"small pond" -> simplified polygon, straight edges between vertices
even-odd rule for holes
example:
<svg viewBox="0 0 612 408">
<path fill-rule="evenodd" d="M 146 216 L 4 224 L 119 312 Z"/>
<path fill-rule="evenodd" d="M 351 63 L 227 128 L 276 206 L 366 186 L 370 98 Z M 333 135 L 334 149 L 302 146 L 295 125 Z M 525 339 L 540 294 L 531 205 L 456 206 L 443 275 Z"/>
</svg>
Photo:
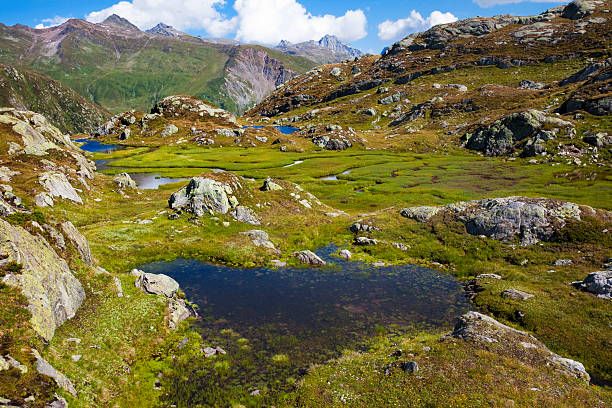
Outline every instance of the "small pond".
<svg viewBox="0 0 612 408">
<path fill-rule="evenodd" d="M 294 133 L 300 130 L 299 128 L 288 126 L 272 126 L 275 128 L 279 130 L 282 134 L 287 135 Z M 265 127 L 263 126 L 244 126 L 244 128 L 250 128 L 261 129 Z"/>
<path fill-rule="evenodd" d="M 217 365 L 226 360 L 228 364 L 227 383 L 245 390 L 264 389 L 288 390 L 310 364 L 323 362 L 340 355 L 343 349 L 356 347 L 368 338 L 379 333 L 395 334 L 425 328 L 451 328 L 455 318 L 470 309 L 460 284 L 450 276 L 431 269 L 411 265 L 393 266 L 376 268 L 359 262 L 342 260 L 332 255 L 338 248 L 330 246 L 316 252 L 324 259 L 334 264 L 325 268 L 236 268 L 214 265 L 188 259 L 180 259 L 170 262 L 150 263 L 140 267 L 147 272 L 168 274 L 179 282 L 188 299 L 199 306 L 201 317 L 195 324 L 202 334 L 206 345 L 223 348 L 228 354 L 215 357 Z M 184 371 L 191 382 L 198 383 L 209 368 L 213 376 L 219 373 L 209 366 L 211 360 L 203 358 Z"/>
<path fill-rule="evenodd" d="M 88 139 L 75 139 L 74 142 L 85 143 L 79 149 L 89 152 L 100 153 L 111 153 L 125 148 L 124 146 L 116 145 L 110 145 L 102 144 L 100 141 Z"/>
</svg>

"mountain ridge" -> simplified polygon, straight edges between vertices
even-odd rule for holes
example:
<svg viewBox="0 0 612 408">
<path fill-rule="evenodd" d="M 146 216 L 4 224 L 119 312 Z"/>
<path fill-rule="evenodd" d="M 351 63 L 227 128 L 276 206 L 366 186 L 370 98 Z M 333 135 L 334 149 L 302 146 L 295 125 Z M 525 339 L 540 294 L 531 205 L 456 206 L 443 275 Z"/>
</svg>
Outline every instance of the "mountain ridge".
<svg viewBox="0 0 612 408">
<path fill-rule="evenodd" d="M 300 55 L 311 59 L 322 65 L 340 62 L 349 59 L 364 56 L 363 52 L 347 45 L 340 41 L 336 36 L 330 35 L 325 35 L 318 41 L 312 40 L 295 44 L 285 40 L 281 40 L 275 48 L 285 53 L 293 55 Z"/>
</svg>

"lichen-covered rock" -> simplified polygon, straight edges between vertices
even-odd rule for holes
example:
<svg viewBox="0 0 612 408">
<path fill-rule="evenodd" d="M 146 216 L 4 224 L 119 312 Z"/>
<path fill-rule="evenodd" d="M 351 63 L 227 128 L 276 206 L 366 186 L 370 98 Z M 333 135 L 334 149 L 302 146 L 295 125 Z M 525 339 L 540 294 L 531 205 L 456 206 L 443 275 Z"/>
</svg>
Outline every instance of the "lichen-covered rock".
<svg viewBox="0 0 612 408">
<path fill-rule="evenodd" d="M 35 348 L 32 353 L 36 359 L 36 368 L 39 373 L 50 377 L 54 379 L 57 385 L 75 397 L 77 396 L 77 392 L 74 386 L 70 380 L 62 373 L 58 371 L 41 356 Z"/>
<path fill-rule="evenodd" d="M 262 223 L 258 219 L 256 214 L 251 208 L 244 206 L 237 206 L 231 213 L 234 218 L 238 221 L 246 223 L 253 225 L 259 225 Z"/>
<path fill-rule="evenodd" d="M 263 187 L 262 185 L 261 190 L 262 191 L 278 191 L 283 190 L 282 186 L 274 182 L 269 178 L 264 181 Z"/>
<path fill-rule="evenodd" d="M 229 185 L 208 178 L 196 177 L 190 180 L 189 184 L 171 196 L 169 202 L 170 209 L 182 209 L 192 213 L 197 216 L 202 216 L 206 214 L 214 215 L 215 213 L 226 214 L 232 207 L 228 195 L 231 195 L 233 191 Z"/>
<path fill-rule="evenodd" d="M 429 220 L 433 215 L 441 213 L 449 214 L 459 221 L 465 224 L 467 232 L 473 235 L 480 235 L 502 241 L 511 241 L 518 238 L 523 246 L 533 245 L 541 240 L 547 241 L 553 238 L 565 225 L 567 219 L 581 220 L 582 211 L 579 206 L 573 203 L 543 198 L 516 197 L 510 197 L 480 200 L 450 204 L 442 207 L 414 207 L 401 210 L 401 215 L 422 222 Z"/>
<path fill-rule="evenodd" d="M 191 312 L 187 307 L 184 300 L 180 299 L 172 298 L 169 301 L 169 307 L 170 313 L 169 326 L 172 330 L 176 330 L 181 322 L 185 320 L 191 316 Z"/>
<path fill-rule="evenodd" d="M 298 259 L 300 263 L 305 264 L 316 266 L 325 266 L 326 262 L 313 252 L 309 250 L 299 251 L 292 254 Z"/>
<path fill-rule="evenodd" d="M 34 196 L 34 198 L 36 206 L 41 207 L 52 207 L 54 206 L 54 202 L 51 196 L 47 193 L 42 192 Z"/>
<path fill-rule="evenodd" d="M 255 246 L 271 249 L 276 251 L 274 244 L 269 240 L 269 236 L 267 232 L 260 230 L 249 230 L 251 231 L 241 232 L 240 234 L 248 236 L 251 240 Z"/>
<path fill-rule="evenodd" d="M 6 284 L 20 288 L 23 294 L 28 300 L 28 308 L 32 314 L 31 321 L 33 328 L 47 341 L 51 340 L 57 327 L 74 316 L 77 310 L 85 298 L 85 293 L 81 284 L 72 274 L 67 264 L 41 236 L 34 237 L 21 227 L 11 225 L 5 221 L 0 219 L 0 253 L 8 255 L 7 259 L 24 265 L 20 274 L 8 274 L 2 281 Z"/>
<path fill-rule="evenodd" d="M 532 335 L 505 325 L 490 317 L 474 311 L 470 311 L 459 318 L 451 337 L 458 338 L 478 344 L 498 344 L 503 348 L 514 350 L 515 354 L 528 359 L 531 364 L 538 362 L 543 365 L 551 365 L 557 369 L 569 375 L 579 378 L 588 382 L 590 378 L 583 365 L 576 361 L 564 358 L 552 352 Z"/>
<path fill-rule="evenodd" d="M 65 173 L 55 172 L 45 172 L 39 176 L 39 182 L 52 197 L 58 197 L 71 200 L 80 204 L 84 203 L 77 192 L 67 179 Z"/>
<path fill-rule="evenodd" d="M 533 297 L 534 297 L 534 295 L 523 291 L 511 288 L 506 290 L 502 291 L 502 296 L 505 297 L 515 300 L 527 300 Z"/>
<path fill-rule="evenodd" d="M 128 173 L 121 173 L 116 176 L 115 176 L 113 180 L 116 185 L 120 188 L 129 188 L 134 189 L 139 188 L 137 184 Z"/>
<path fill-rule="evenodd" d="M 171 125 L 167 125 L 163 130 L 161 134 L 161 137 L 165 137 L 173 135 L 179 132 L 179 131 L 178 127 L 173 124 L 169 124 Z"/>
<path fill-rule="evenodd" d="M 179 284 L 173 279 L 167 275 L 146 273 L 139 271 L 132 271 L 132 275 L 137 275 L 137 278 L 135 282 L 135 286 L 144 290 L 148 293 L 158 295 L 162 295 L 172 299 L 179 289 Z"/>
<path fill-rule="evenodd" d="M 61 224 L 61 227 L 68 240 L 74 244 L 81 259 L 85 263 L 90 266 L 93 266 L 94 264 L 89 245 L 86 239 L 70 221 Z"/>
<path fill-rule="evenodd" d="M 581 290 L 592 293 L 601 298 L 606 299 L 612 299 L 612 269 L 604 271 L 591 272 L 583 281 L 572 282 L 572 285 Z"/>
<path fill-rule="evenodd" d="M 419 222 L 424 222 L 428 220 L 434 216 L 442 209 L 441 207 L 425 206 L 421 206 L 419 207 L 405 208 L 400 211 L 401 215 L 406 218 L 415 220 Z"/>
<path fill-rule="evenodd" d="M 487 156 L 500 156 L 513 152 L 517 143 L 533 137 L 546 125 L 559 129 L 573 128 L 573 124 L 555 117 L 549 116 L 537 110 L 526 111 L 514 113 L 496 121 L 491 125 L 480 128 L 472 135 L 466 135 L 467 140 L 466 147 L 469 149 L 481 152 Z"/>
</svg>

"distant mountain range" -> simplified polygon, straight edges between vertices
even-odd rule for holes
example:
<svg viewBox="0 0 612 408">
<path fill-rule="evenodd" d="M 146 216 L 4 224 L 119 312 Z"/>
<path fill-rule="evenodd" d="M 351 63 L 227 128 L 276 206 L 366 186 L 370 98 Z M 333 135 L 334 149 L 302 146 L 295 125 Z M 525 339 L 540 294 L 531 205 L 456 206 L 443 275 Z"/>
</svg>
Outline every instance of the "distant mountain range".
<svg viewBox="0 0 612 408">
<path fill-rule="evenodd" d="M 40 30 L 19 24 L 12 26 L 0 25 L 0 63 L 44 74 L 73 89 L 85 98 L 113 112 L 120 112 L 131 109 L 145 110 L 162 97 L 175 94 L 189 94 L 202 98 L 238 114 L 253 106 L 278 86 L 298 74 L 309 70 L 317 64 L 307 58 L 260 46 L 243 44 L 229 40 L 203 39 L 186 34 L 162 23 L 147 32 L 141 30 L 127 20 L 113 14 L 98 25 L 79 19 L 72 19 L 58 26 Z"/>
<path fill-rule="evenodd" d="M 345 45 L 333 36 L 326 36 L 318 42 L 312 41 L 294 45 L 283 42 L 284 46 L 273 49 L 226 39 L 205 39 L 187 34 L 163 23 L 144 31 L 119 15 L 112 15 L 102 22 L 95 24 L 79 19 L 72 19 L 60 25 L 44 29 L 36 29 L 23 25 L 6 26 L 0 23 L 0 63 L 46 75 L 73 89 L 84 98 L 113 112 L 120 112 L 131 109 L 145 110 L 160 98 L 175 94 L 189 94 L 209 101 L 235 113 L 241 113 L 253 106 L 284 82 L 321 64 L 340 61 L 362 53 Z"/>
<path fill-rule="evenodd" d="M 320 65 L 340 62 L 344 60 L 350 59 L 364 55 L 364 53 L 341 42 L 337 37 L 330 35 L 326 35 L 318 41 L 310 41 L 294 44 L 284 40 L 279 43 L 275 48 L 287 54 L 303 56 L 312 60 Z"/>
</svg>

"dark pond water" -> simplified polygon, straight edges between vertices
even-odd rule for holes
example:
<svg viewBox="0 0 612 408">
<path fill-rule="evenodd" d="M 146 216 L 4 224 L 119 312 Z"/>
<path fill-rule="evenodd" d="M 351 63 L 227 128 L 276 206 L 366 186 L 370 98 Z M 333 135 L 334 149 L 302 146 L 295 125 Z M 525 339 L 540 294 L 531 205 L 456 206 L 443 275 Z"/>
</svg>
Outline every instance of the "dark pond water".
<svg viewBox="0 0 612 408">
<path fill-rule="evenodd" d="M 229 354 L 218 357 L 229 362 L 231 369 L 224 383 L 247 390 L 267 388 L 285 389 L 292 384 L 285 380 L 299 377 L 311 363 L 320 363 L 338 356 L 343 349 L 356 347 L 367 338 L 378 333 L 396 333 L 428 328 L 451 328 L 455 318 L 471 308 L 459 283 L 449 276 L 431 269 L 409 265 L 376 268 L 359 262 L 347 262 L 330 255 L 338 250 L 331 245 L 316 252 L 326 260 L 335 264 L 326 268 L 284 268 L 274 269 L 260 268 L 248 269 L 219 266 L 186 259 L 142 265 L 141 269 L 153 273 L 167 274 L 179 282 L 188 299 L 199 305 L 202 319 L 196 322 L 206 344 L 226 350 Z M 200 361 L 188 370 L 192 374 L 185 376 L 195 383 L 205 370 L 207 361 Z M 185 391 L 190 386 L 182 384 L 179 388 Z"/>
<path fill-rule="evenodd" d="M 279 130 L 282 134 L 288 135 L 296 132 L 300 130 L 301 129 L 289 126 L 272 126 Z M 265 127 L 263 126 L 244 126 L 244 128 L 251 128 L 260 129 Z"/>
<path fill-rule="evenodd" d="M 76 142 L 84 143 L 80 148 L 85 151 L 91 152 L 106 153 L 111 153 L 115 151 L 124 149 L 124 146 L 116 145 L 105 145 L 100 142 L 95 140 L 85 139 L 75 139 Z"/>
</svg>

